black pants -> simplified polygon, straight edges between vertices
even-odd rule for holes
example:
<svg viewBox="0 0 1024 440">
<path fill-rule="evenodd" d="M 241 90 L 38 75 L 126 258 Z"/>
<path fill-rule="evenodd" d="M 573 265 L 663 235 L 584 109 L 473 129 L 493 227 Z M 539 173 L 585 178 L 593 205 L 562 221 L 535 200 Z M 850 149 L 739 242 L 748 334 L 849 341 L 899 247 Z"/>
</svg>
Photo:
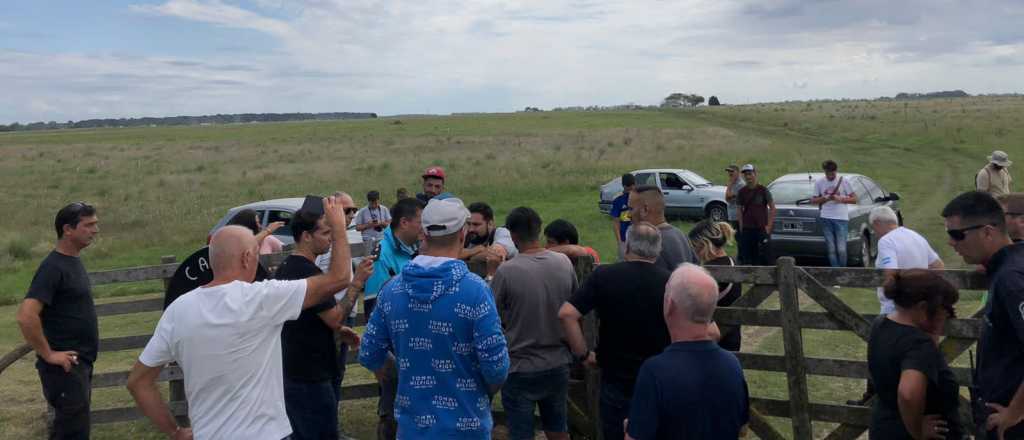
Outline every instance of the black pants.
<svg viewBox="0 0 1024 440">
<path fill-rule="evenodd" d="M 62 367 L 49 364 L 42 360 L 37 358 L 36 366 L 40 379 L 44 396 L 50 406 L 54 408 L 55 417 L 48 439 L 53 440 L 82 439 L 87 440 L 90 436 L 90 412 L 92 365 L 84 361 L 80 361 L 78 365 L 74 365 L 70 372 L 65 372 Z"/>
<path fill-rule="evenodd" d="M 740 233 L 738 239 L 740 265 L 762 265 L 767 264 L 767 244 L 768 234 L 762 229 L 743 229 Z"/>
</svg>

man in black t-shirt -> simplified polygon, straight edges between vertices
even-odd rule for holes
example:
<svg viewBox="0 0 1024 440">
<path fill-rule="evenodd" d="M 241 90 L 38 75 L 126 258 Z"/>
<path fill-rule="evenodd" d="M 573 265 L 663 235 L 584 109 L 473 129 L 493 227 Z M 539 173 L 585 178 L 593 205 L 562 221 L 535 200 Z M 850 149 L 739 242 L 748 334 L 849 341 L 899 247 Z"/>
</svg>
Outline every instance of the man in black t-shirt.
<svg viewBox="0 0 1024 440">
<path fill-rule="evenodd" d="M 1003 209 L 989 193 L 973 191 L 956 196 L 942 211 L 950 244 L 966 263 L 984 265 L 990 281 L 981 336 L 978 343 L 977 366 L 974 382 L 979 391 L 981 402 L 972 402 L 976 423 L 988 430 L 988 439 L 1024 439 L 1024 333 L 1024 247 L 1012 243 L 1007 233 Z"/>
<path fill-rule="evenodd" d="M 293 430 L 292 439 L 338 439 L 338 404 L 340 397 L 334 384 L 341 377 L 333 332 L 344 330 L 347 335 L 356 339 L 349 344 L 358 345 L 358 339 L 351 330 L 343 327 L 342 322 L 348 314 L 357 293 L 356 289 L 350 289 L 340 306 L 333 296 L 323 303 L 303 310 L 297 320 L 286 322 L 283 327 L 281 343 L 283 364 L 285 408 Z M 275 274 L 275 279 L 286 280 L 305 279 L 323 273 L 315 263 L 317 256 L 328 252 L 331 245 L 331 229 L 325 222 L 323 215 L 313 210 L 302 209 L 296 213 L 290 223 L 292 233 L 296 243 L 294 252 L 281 263 Z"/>
<path fill-rule="evenodd" d="M 737 197 L 738 217 L 740 229 L 738 241 L 740 263 L 746 265 L 773 264 L 765 260 L 767 256 L 764 251 L 767 243 L 770 238 L 776 213 L 775 205 L 770 191 L 764 186 L 758 183 L 758 176 L 753 164 L 743 165 L 742 174 L 747 185 L 740 189 Z"/>
<path fill-rule="evenodd" d="M 28 292 L 17 313 L 17 320 L 24 338 L 37 354 L 36 366 L 41 382 L 44 396 L 55 411 L 54 423 L 49 435 L 49 439 L 88 439 L 90 432 L 90 405 L 92 372 L 98 349 L 98 326 L 89 277 L 79 257 L 80 252 L 91 244 L 98 231 L 98 220 L 95 208 L 83 202 L 76 202 L 66 206 L 57 213 L 54 224 L 58 240 L 56 247 L 41 263 L 33 279 Z"/>
<path fill-rule="evenodd" d="M 661 252 L 661 235 L 656 227 L 646 222 L 634 222 L 627 233 L 625 262 L 597 267 L 571 299 L 560 308 L 559 315 L 565 335 L 575 358 L 589 367 L 601 366 L 601 378 L 600 417 L 602 421 L 602 430 L 606 439 L 620 439 L 624 436 L 623 421 L 628 415 L 634 386 L 639 369 L 646 359 L 659 353 L 670 344 L 670 337 L 662 313 L 665 287 L 671 273 L 655 263 Z M 588 349 L 579 321 L 582 316 L 595 310 L 600 318 L 596 354 Z"/>
</svg>

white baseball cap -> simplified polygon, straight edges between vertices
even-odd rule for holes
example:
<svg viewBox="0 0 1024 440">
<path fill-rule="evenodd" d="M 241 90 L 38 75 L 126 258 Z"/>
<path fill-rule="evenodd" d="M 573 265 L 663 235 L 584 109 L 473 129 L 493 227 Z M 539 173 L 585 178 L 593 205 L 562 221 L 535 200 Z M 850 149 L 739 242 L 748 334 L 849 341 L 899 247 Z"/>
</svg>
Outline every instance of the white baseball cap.
<svg viewBox="0 0 1024 440">
<path fill-rule="evenodd" d="M 755 167 L 751 164 L 746 164 L 741 168 L 741 172 L 752 171 L 752 172 L 755 171 Z"/>
<path fill-rule="evenodd" d="M 465 207 L 462 201 L 456 198 L 439 199 L 435 198 L 430 200 L 422 212 L 421 219 L 422 229 L 427 236 L 445 236 L 459 232 L 464 226 L 470 215 L 469 211 Z"/>
</svg>

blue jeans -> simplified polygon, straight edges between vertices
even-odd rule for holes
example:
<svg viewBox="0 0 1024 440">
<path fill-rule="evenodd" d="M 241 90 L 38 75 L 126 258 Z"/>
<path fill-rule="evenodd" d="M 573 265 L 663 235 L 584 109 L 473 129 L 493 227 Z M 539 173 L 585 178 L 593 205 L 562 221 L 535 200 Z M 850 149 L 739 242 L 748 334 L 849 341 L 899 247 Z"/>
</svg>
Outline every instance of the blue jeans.
<svg viewBox="0 0 1024 440">
<path fill-rule="evenodd" d="M 824 218 L 819 218 L 825 240 L 826 248 L 830 266 L 835 267 L 847 267 L 847 249 L 848 221 Z M 863 258 L 869 258 L 867 255 Z"/>
<path fill-rule="evenodd" d="M 284 377 L 284 392 L 286 412 L 293 431 L 291 438 L 295 440 L 316 439 L 338 439 L 338 398 L 333 381 L 311 382 L 296 381 Z"/>
<path fill-rule="evenodd" d="M 625 433 L 623 425 L 624 420 L 629 416 L 632 396 L 631 389 L 628 389 L 626 384 L 615 381 L 606 380 L 602 378 L 601 383 L 599 403 L 599 410 L 602 429 L 604 439 L 617 439 L 624 438 Z"/>
<path fill-rule="evenodd" d="M 501 390 L 502 404 L 506 412 L 510 440 L 534 439 L 534 408 L 539 406 L 542 428 L 544 432 L 568 433 L 567 418 L 567 399 L 569 376 L 569 370 L 566 365 L 552 369 L 537 372 L 517 373 L 510 373 Z"/>
</svg>

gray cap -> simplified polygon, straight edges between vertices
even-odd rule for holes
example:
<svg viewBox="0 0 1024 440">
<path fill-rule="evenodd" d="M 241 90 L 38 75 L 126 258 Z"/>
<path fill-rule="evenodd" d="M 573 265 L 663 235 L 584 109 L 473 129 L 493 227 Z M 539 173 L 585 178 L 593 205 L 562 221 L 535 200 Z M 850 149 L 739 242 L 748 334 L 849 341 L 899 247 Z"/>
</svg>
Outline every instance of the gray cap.
<svg viewBox="0 0 1024 440">
<path fill-rule="evenodd" d="M 1012 161 L 1009 160 L 1008 155 L 1003 151 L 997 150 L 993 151 L 992 155 L 988 156 L 990 163 L 1003 167 L 1008 167 L 1012 165 Z"/>
<path fill-rule="evenodd" d="M 462 201 L 456 198 L 439 199 L 435 198 L 430 200 L 422 212 L 421 219 L 421 223 L 423 230 L 427 236 L 445 236 L 459 232 L 464 226 L 470 215 L 469 211 L 465 207 Z"/>
<path fill-rule="evenodd" d="M 755 167 L 751 164 L 747 164 L 742 167 L 741 171 L 745 172 L 748 171 L 755 171 Z"/>
</svg>

